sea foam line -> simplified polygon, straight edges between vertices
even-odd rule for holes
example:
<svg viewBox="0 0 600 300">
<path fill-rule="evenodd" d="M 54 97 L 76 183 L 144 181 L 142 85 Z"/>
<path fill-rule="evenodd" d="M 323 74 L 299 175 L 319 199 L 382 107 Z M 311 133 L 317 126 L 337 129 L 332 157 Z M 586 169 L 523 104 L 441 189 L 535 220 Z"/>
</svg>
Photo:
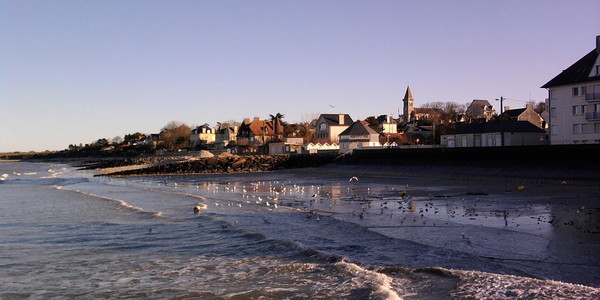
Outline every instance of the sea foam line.
<svg viewBox="0 0 600 300">
<path fill-rule="evenodd" d="M 361 283 L 366 283 L 371 285 L 376 295 L 382 297 L 383 299 L 396 300 L 400 300 L 402 299 L 393 289 L 391 285 L 393 279 L 387 275 L 374 271 L 369 270 L 361 267 L 353 263 L 343 260 L 336 263 L 335 262 L 335 266 L 348 272 L 358 277 L 354 279 Z"/>
<path fill-rule="evenodd" d="M 101 199 L 106 200 L 112 201 L 117 203 L 124 207 L 134 211 L 146 214 L 149 214 L 156 217 L 163 217 L 161 212 L 155 212 L 144 210 L 144 209 L 130 204 L 125 201 L 120 199 L 116 199 L 103 196 L 85 192 L 78 190 L 66 189 L 62 186 L 53 186 L 58 190 L 63 190 L 76 193 L 83 195 Z"/>
</svg>

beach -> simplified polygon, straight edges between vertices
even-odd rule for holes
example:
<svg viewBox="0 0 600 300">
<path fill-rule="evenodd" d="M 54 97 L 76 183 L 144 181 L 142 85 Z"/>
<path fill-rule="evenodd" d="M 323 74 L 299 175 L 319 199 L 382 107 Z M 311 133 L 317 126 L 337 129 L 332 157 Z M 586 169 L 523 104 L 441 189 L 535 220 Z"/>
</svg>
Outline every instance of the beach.
<svg viewBox="0 0 600 300">
<path fill-rule="evenodd" d="M 541 178 L 522 178 L 495 176 L 460 176 L 437 169 L 415 171 L 408 168 L 372 166 L 332 166 L 253 173 L 240 173 L 119 177 L 94 177 L 100 170 L 77 170 L 66 165 L 22 162 L 0 163 L 8 178 L 2 184 L 3 213 L 1 225 L 9 234 L 2 237 L 3 262 L 0 286 L 4 297 L 12 296 L 82 298 L 113 297 L 146 298 L 196 297 L 210 299 L 277 298 L 301 299 L 322 298 L 349 299 L 527 299 L 585 299 L 600 297 L 599 191 L 594 183 Z M 201 207 L 199 214 L 192 211 L 195 206 Z M 30 255 L 42 250 L 43 256 Z"/>
</svg>

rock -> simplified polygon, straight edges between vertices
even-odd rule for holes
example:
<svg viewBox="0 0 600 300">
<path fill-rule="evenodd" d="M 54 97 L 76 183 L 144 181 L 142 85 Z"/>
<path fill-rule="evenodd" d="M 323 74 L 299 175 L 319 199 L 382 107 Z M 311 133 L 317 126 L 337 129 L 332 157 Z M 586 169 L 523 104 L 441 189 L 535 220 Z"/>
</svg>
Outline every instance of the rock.
<svg viewBox="0 0 600 300">
<path fill-rule="evenodd" d="M 201 150 L 199 156 L 201 158 L 206 158 L 215 157 L 213 156 L 215 155 L 210 152 L 205 150 Z"/>
</svg>

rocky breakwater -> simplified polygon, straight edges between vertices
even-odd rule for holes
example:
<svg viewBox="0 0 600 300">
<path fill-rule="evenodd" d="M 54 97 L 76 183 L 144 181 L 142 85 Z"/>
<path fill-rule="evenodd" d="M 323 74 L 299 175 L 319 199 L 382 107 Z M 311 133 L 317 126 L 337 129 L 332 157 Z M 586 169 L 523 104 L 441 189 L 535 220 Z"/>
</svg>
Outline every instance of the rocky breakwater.
<svg viewBox="0 0 600 300">
<path fill-rule="evenodd" d="M 338 154 L 288 155 L 234 155 L 226 153 L 222 153 L 221 155 L 207 158 L 190 158 L 184 161 L 177 161 L 170 163 L 157 165 L 153 165 L 143 168 L 114 172 L 108 172 L 96 176 L 121 176 L 144 175 L 194 174 L 213 173 L 225 173 L 262 172 L 274 170 L 298 168 L 317 167 L 330 163 L 336 160 Z"/>
</svg>

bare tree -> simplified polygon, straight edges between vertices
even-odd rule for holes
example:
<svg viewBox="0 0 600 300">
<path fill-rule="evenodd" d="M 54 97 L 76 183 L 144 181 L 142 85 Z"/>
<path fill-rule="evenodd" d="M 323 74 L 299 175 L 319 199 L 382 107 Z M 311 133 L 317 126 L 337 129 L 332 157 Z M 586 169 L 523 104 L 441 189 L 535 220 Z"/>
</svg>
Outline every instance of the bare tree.
<svg viewBox="0 0 600 300">
<path fill-rule="evenodd" d="M 172 121 L 166 125 L 162 129 L 160 135 L 160 139 L 163 145 L 163 147 L 169 150 L 173 150 L 180 149 L 188 147 L 189 143 L 191 130 L 189 126 L 180 122 Z"/>
</svg>

